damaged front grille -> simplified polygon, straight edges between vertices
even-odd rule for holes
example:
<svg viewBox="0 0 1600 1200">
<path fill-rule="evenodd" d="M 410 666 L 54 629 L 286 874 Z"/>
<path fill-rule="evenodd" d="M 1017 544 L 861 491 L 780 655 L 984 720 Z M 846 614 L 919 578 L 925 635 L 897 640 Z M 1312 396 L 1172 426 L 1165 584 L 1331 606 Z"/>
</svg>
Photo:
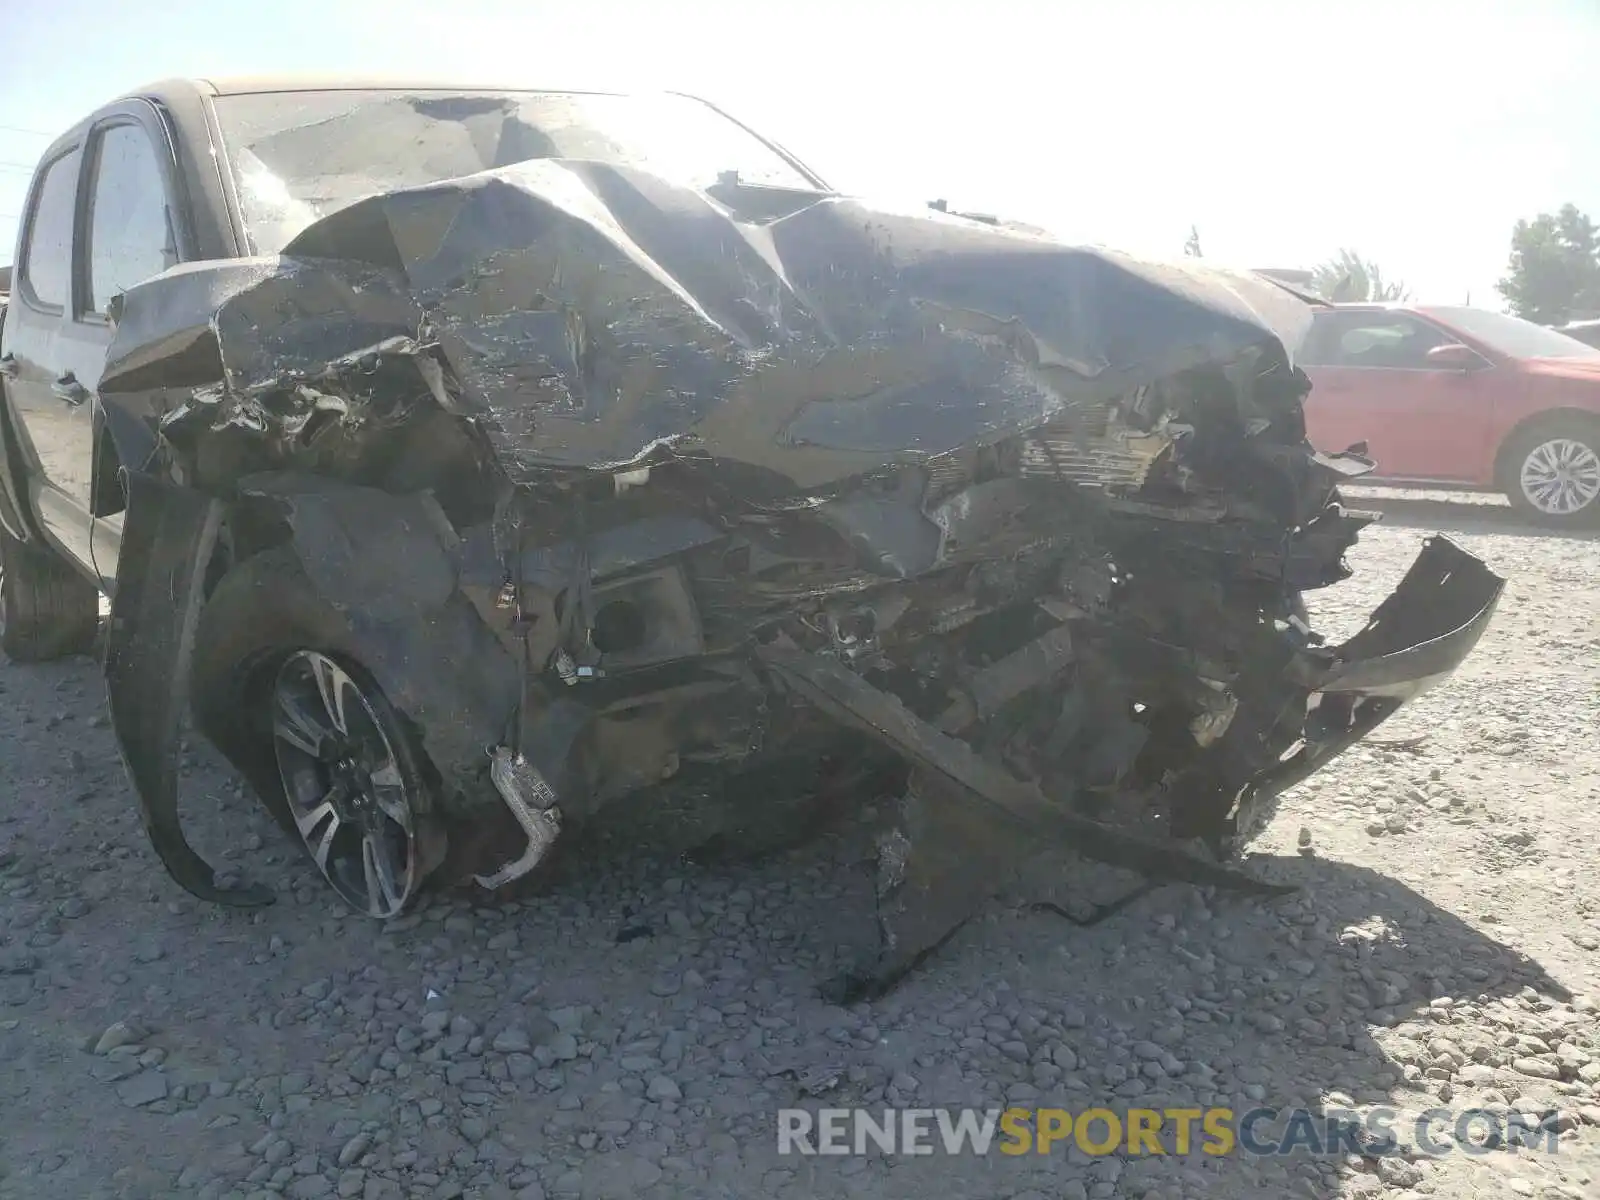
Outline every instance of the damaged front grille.
<svg viewBox="0 0 1600 1200">
<path fill-rule="evenodd" d="M 1089 489 L 1125 494 L 1142 489 L 1159 459 L 1194 429 L 1173 418 L 1180 409 L 1165 402 L 1175 389 L 1140 388 L 1102 403 L 1070 407 L 1039 427 L 980 452 L 940 456 L 925 465 L 928 499 L 936 501 L 949 497 L 971 483 L 1000 474 L 1055 481 Z"/>
<path fill-rule="evenodd" d="M 1120 423 L 1116 405 L 1108 405 L 1082 417 L 1060 418 L 1022 439 L 1019 468 L 1022 474 L 1094 488 L 1135 490 L 1143 486 L 1157 458 L 1170 447 L 1174 438 L 1165 431 L 1137 431 Z"/>
</svg>

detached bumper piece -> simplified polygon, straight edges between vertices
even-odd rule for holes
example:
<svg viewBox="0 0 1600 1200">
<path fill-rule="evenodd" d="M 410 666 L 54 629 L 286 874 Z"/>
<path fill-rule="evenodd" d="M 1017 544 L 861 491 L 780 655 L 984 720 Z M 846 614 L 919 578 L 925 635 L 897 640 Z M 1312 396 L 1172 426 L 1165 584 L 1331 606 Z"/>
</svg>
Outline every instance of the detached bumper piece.
<svg viewBox="0 0 1600 1200">
<path fill-rule="evenodd" d="M 1290 672 L 1311 685 L 1303 744 L 1294 755 L 1250 778 L 1238 804 L 1230 829 L 1237 841 L 1246 840 L 1263 824 L 1279 794 L 1313 774 L 1404 705 L 1450 676 L 1470 654 L 1491 622 L 1506 581 L 1445 536 L 1430 537 L 1395 591 L 1373 613 L 1362 630 L 1324 656 L 1328 661 L 1296 660 Z"/>
<path fill-rule="evenodd" d="M 1268 883 L 1190 853 L 1184 842 L 1141 835 L 1073 812 L 910 711 L 898 698 L 878 689 L 838 661 L 779 642 L 758 651 L 762 660 L 788 687 L 840 722 L 872 736 L 911 764 L 910 783 L 901 804 L 899 828 L 880 842 L 877 893 L 880 944 L 875 956 L 846 973 L 833 989 L 845 1001 L 882 994 L 960 927 L 979 905 L 997 890 L 1003 877 L 1046 841 L 1162 881 L 1185 882 L 1260 896 L 1292 892 L 1294 886 Z M 1284 688 L 1305 699 L 1306 734 L 1296 755 L 1243 781 L 1215 778 L 1245 805 L 1260 806 L 1355 742 L 1412 697 L 1449 675 L 1469 653 L 1489 623 L 1505 581 L 1445 538 L 1432 538 L 1397 590 L 1374 614 L 1365 629 L 1339 648 L 1298 654 L 1285 671 Z"/>
<path fill-rule="evenodd" d="M 1430 537 L 1398 587 L 1373 614 L 1364 628 L 1335 651 L 1340 664 L 1322 681 L 1321 691 L 1410 699 L 1451 675 L 1476 645 L 1488 625 L 1501 596 L 1506 581 L 1445 536 Z"/>
</svg>

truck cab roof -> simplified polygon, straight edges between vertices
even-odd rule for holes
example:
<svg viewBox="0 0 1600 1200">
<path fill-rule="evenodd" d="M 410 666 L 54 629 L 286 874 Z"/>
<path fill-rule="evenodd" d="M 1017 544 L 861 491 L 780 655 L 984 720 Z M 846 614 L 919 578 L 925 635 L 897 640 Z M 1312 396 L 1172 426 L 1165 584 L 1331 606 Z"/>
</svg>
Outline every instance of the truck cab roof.
<svg viewBox="0 0 1600 1200">
<path fill-rule="evenodd" d="M 298 74 L 228 77 L 176 77 L 153 82 L 125 93 L 120 99 L 179 100 L 206 97 L 291 92 L 391 90 L 414 92 L 538 92 L 557 91 L 596 94 L 614 94 L 594 89 L 535 87 L 522 83 L 455 78 L 418 79 L 413 77 L 362 76 Z"/>
</svg>

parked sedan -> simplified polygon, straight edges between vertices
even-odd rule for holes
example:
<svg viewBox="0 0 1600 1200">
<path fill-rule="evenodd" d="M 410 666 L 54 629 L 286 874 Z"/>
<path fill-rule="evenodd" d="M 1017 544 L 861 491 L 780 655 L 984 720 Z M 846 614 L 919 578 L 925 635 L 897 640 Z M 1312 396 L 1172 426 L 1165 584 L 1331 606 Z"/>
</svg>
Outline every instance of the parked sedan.
<svg viewBox="0 0 1600 1200">
<path fill-rule="evenodd" d="M 1600 351 L 1560 332 L 1514 317 L 1471 307 L 1352 304 L 1320 309 L 1301 352 L 1301 363 L 1314 384 L 1306 408 L 1308 436 L 1320 450 L 1338 451 L 1364 441 L 1377 465 L 1372 482 L 1502 491 L 1525 514 L 1553 527 L 1600 525 Z"/>
</svg>

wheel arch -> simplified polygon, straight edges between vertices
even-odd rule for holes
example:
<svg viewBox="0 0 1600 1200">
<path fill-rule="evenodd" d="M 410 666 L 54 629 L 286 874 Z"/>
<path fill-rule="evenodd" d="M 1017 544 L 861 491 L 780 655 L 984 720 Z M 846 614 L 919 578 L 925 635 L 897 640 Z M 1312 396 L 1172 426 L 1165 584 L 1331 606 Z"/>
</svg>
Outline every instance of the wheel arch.
<svg viewBox="0 0 1600 1200">
<path fill-rule="evenodd" d="M 1530 431 L 1546 424 L 1564 420 L 1574 420 L 1594 426 L 1600 432 L 1600 412 L 1572 406 L 1561 406 L 1541 410 L 1523 418 L 1505 433 L 1496 448 L 1493 463 L 1493 483 L 1504 491 L 1516 482 L 1509 479 L 1508 473 L 1512 466 L 1509 456 L 1513 448 L 1522 437 Z"/>
<path fill-rule="evenodd" d="M 461 589 L 451 527 L 426 495 L 403 496 L 312 476 L 281 474 L 251 477 L 240 495 L 277 512 L 290 537 L 266 550 L 252 544 L 233 570 L 292 555 L 319 605 L 340 627 L 346 650 L 375 680 L 390 704 L 421 733 L 421 746 L 448 792 L 471 795 L 470 781 L 487 772 L 486 746 L 504 736 L 517 709 L 521 685 L 517 664 Z M 191 669 L 207 668 L 204 630 L 222 618 L 220 596 L 227 578 L 205 585 L 223 524 L 242 507 L 148 473 L 125 471 L 128 511 L 105 664 L 112 721 L 152 845 L 173 879 L 198 898 L 239 905 L 270 903 L 271 893 L 257 887 L 225 889 L 183 836 L 177 813 L 177 742 L 180 713 L 192 700 Z M 233 764 L 250 778 L 247 762 Z"/>
</svg>

